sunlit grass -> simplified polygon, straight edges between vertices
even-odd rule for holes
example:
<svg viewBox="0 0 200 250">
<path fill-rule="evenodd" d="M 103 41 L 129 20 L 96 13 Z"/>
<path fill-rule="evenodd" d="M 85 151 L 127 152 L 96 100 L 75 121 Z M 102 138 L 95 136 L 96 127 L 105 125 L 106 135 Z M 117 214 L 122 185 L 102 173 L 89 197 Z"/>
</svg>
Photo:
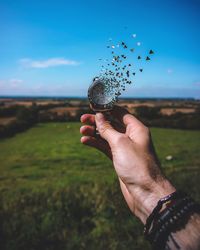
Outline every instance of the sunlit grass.
<svg viewBox="0 0 200 250">
<path fill-rule="evenodd" d="M 0 168 L 1 172 L 0 189 L 12 190 L 12 187 L 26 189 L 38 189 L 50 186 L 64 186 L 72 182 L 89 182 L 95 180 L 99 182 L 104 181 L 111 182 L 116 178 L 112 167 L 112 163 L 101 153 L 94 149 L 85 146 L 80 143 L 79 123 L 51 123 L 47 124 L 40 124 L 23 133 L 18 134 L 11 138 L 0 141 Z M 200 131 L 188 131 L 168 129 L 151 128 L 152 135 L 158 155 L 165 172 L 185 168 L 195 169 L 200 167 L 200 158 L 199 154 L 200 140 Z M 165 160 L 167 155 L 172 155 L 173 159 L 170 161 Z"/>
<path fill-rule="evenodd" d="M 2 249 L 9 250 L 42 249 L 46 250 L 63 249 L 79 249 L 96 250 L 108 249 L 112 250 L 121 249 L 150 249 L 149 245 L 142 236 L 143 226 L 131 213 L 126 205 L 119 188 L 118 182 L 111 163 L 102 153 L 81 144 L 79 131 L 80 123 L 51 123 L 39 125 L 13 137 L 0 141 L 0 217 L 3 221 L 0 225 L 0 234 Z M 152 135 L 155 146 L 164 171 L 176 187 L 187 192 L 196 199 L 200 200 L 200 188 L 198 184 L 200 165 L 200 157 L 199 153 L 200 135 L 199 131 L 187 131 L 152 128 Z M 172 155 L 172 160 L 166 161 L 166 155 Z"/>
</svg>

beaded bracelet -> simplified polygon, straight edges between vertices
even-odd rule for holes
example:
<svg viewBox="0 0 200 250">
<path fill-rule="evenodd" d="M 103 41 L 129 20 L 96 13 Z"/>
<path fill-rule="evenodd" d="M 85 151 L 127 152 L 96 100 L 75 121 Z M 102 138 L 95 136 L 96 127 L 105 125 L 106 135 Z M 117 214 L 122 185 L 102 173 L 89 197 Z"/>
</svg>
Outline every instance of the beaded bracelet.
<svg viewBox="0 0 200 250">
<path fill-rule="evenodd" d="M 181 227 L 181 224 L 186 224 L 191 214 L 200 212 L 200 208 L 199 204 L 195 203 L 194 200 L 180 192 L 179 193 L 177 192 L 176 196 L 173 192 L 173 203 L 170 204 L 170 207 L 165 208 L 160 214 L 156 213 L 152 216 L 152 214 L 149 216 L 151 220 L 148 220 L 152 223 L 146 228 L 149 230 L 147 230 L 145 235 L 146 239 L 150 241 L 154 248 L 155 249 L 163 249 L 170 234 L 172 232 L 176 230 Z M 161 211 L 155 208 L 152 213 L 155 211 Z M 168 198 L 166 197 L 162 199 L 162 200 L 166 198 L 170 200 L 168 195 Z"/>
<path fill-rule="evenodd" d="M 169 207 L 165 209 L 159 214 L 159 218 L 157 218 L 154 222 L 152 229 L 148 232 L 148 235 L 146 235 L 146 239 L 147 238 L 152 241 L 152 240 L 157 232 L 163 224 L 169 222 L 170 224 L 170 218 L 173 214 L 174 216 L 174 211 L 177 210 L 181 209 L 188 201 L 188 197 L 183 197 L 185 198 L 180 199 L 175 202 Z"/>
<path fill-rule="evenodd" d="M 180 203 L 178 207 L 174 206 L 171 210 L 166 221 L 161 225 L 159 229 L 154 236 L 153 240 L 151 241 L 154 249 L 159 249 L 157 250 L 163 249 L 171 232 L 173 232 L 177 230 L 179 230 L 184 227 L 192 213 L 199 213 L 199 205 L 196 203 L 191 199 L 186 202 L 186 200 L 182 203 Z M 182 208 L 179 207 L 182 206 Z"/>
<path fill-rule="evenodd" d="M 169 208 L 165 209 L 160 215 L 160 217 L 156 223 L 155 222 L 155 227 L 149 233 L 148 238 L 152 240 L 151 241 L 154 245 L 162 235 L 167 237 L 167 236 L 165 232 L 170 225 L 172 225 L 178 219 L 182 217 L 183 213 L 182 207 L 183 208 L 187 205 L 189 200 L 188 201 L 187 197 L 180 200 L 179 200 L 175 203 Z"/>
<path fill-rule="evenodd" d="M 182 197 L 183 194 L 180 192 L 176 191 L 172 193 L 159 200 L 156 207 L 153 210 L 149 217 L 147 218 L 146 223 L 144 227 L 144 235 L 146 236 L 148 234 L 153 222 L 158 215 L 164 204 L 170 201 L 172 201 L 179 197 Z"/>
</svg>

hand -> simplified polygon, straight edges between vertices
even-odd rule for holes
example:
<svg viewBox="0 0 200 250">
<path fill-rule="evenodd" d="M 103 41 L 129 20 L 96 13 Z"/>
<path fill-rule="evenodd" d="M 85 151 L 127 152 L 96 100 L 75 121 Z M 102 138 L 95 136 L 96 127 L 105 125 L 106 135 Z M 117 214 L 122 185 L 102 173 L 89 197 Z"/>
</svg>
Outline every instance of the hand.
<svg viewBox="0 0 200 250">
<path fill-rule="evenodd" d="M 96 148 L 106 154 L 113 162 L 114 167 L 119 179 L 122 192 L 127 203 L 132 212 L 141 219 L 144 224 L 146 219 L 156 205 L 159 199 L 175 191 L 175 189 L 162 174 L 159 165 L 152 143 L 149 129 L 140 122 L 140 121 L 130 114 L 123 108 L 116 106 L 111 113 L 111 115 L 114 119 L 111 124 L 102 113 L 97 113 L 96 115 L 84 114 L 81 118 L 81 122 L 89 124 L 81 127 L 80 132 L 84 135 L 81 139 L 82 143 Z M 95 123 L 96 125 L 101 137 L 94 137 L 95 131 Z"/>
</svg>

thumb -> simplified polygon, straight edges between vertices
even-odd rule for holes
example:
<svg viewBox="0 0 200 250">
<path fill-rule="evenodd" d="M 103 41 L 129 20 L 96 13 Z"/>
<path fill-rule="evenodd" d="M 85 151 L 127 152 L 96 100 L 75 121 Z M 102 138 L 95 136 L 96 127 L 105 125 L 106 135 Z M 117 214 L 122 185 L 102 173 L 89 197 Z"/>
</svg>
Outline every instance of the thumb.
<svg viewBox="0 0 200 250">
<path fill-rule="evenodd" d="M 120 133 L 115 130 L 112 126 L 109 121 L 105 119 L 105 116 L 101 113 L 97 113 L 95 116 L 95 120 L 97 128 L 101 137 L 107 141 L 111 146 L 115 140 L 119 137 Z"/>
</svg>

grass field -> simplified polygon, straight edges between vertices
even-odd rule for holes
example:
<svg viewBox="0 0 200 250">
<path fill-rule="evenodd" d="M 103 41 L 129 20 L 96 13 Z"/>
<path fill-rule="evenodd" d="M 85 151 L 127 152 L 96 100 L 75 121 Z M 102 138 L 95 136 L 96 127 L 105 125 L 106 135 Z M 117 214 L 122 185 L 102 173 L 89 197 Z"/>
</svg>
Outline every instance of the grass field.
<svg viewBox="0 0 200 250">
<path fill-rule="evenodd" d="M 24 133 L 19 134 L 12 138 L 4 140 L 0 142 L 1 181 L 0 188 L 2 188 L 14 186 L 15 188 L 24 189 L 28 188 L 35 189 L 39 189 L 45 186 L 51 186 L 56 187 L 65 186 L 71 182 L 88 182 L 96 178 L 99 182 L 99 174 L 109 181 L 112 180 L 114 175 L 112 170 L 112 166 L 109 160 L 107 160 L 105 156 L 93 149 L 83 146 L 80 142 L 79 123 L 72 123 L 66 124 L 60 123 L 51 123 L 49 124 L 41 124 Z"/>
<path fill-rule="evenodd" d="M 91 148 L 84 146 L 80 143 L 79 123 L 51 123 L 47 124 L 40 124 L 23 133 L 18 134 L 11 138 L 0 141 L 0 197 L 1 201 L 0 216 L 3 220 L 0 230 L 0 241 L 6 249 L 92 249 L 106 249 L 102 244 L 95 245 L 94 241 L 103 239 L 108 249 L 125 249 L 135 242 L 134 249 L 149 249 L 141 235 L 141 227 L 136 220 L 132 219 L 116 186 L 117 180 L 110 161 L 102 154 Z M 156 149 L 164 171 L 177 187 L 192 194 L 195 199 L 200 200 L 198 180 L 200 171 L 200 131 L 189 131 L 152 128 L 151 130 Z M 85 230 L 89 232 L 86 239 L 79 231 L 79 224 L 67 227 L 68 222 L 63 214 L 63 206 L 59 205 L 56 211 L 54 207 L 43 204 L 44 200 L 50 199 L 52 205 L 66 193 L 66 201 L 64 197 L 63 203 L 76 201 L 75 207 L 79 207 L 80 211 L 84 210 L 84 214 L 81 218 L 85 218 L 85 203 L 88 211 L 92 210 L 91 214 L 86 216 L 88 220 Z M 57 224 L 57 234 L 49 238 L 50 233 Z M 16 227 L 7 224 L 9 220 L 16 220 Z M 66 220 L 66 224 L 61 226 L 57 220 L 58 216 L 61 220 Z M 169 162 L 165 159 L 167 155 L 172 155 L 173 159 Z M 71 216 L 69 220 L 75 223 L 76 219 L 81 223 L 77 216 L 73 220 Z M 122 229 L 122 233 L 116 232 L 117 225 Z M 122 245 L 117 245 L 116 240 L 120 237 Z M 34 224 L 27 229 L 24 224 L 30 223 Z M 80 197 L 75 194 L 76 187 L 79 191 Z M 114 213 L 118 213 L 119 219 L 115 218 Z M 74 207 L 67 210 L 74 213 Z M 122 227 L 121 224 L 123 220 L 127 222 Z M 63 235 L 66 226 L 69 230 Z M 75 233 L 69 238 L 71 230 Z M 26 211 L 22 218 L 21 211 Z M 34 212 L 30 206 L 30 202 L 34 208 Z M 107 239 L 108 235 L 114 240 Z M 20 203 L 23 197 L 23 205 Z M 24 241 L 22 245 L 20 238 Z M 55 212 L 57 217 L 55 222 Z"/>
<path fill-rule="evenodd" d="M 0 141 L 0 147 L 1 177 L 0 188 L 3 189 L 14 186 L 15 188 L 24 189 L 28 188 L 35 189 L 39 189 L 46 185 L 60 186 L 64 186 L 71 182 L 77 181 L 88 182 L 95 179 L 98 181 L 104 180 L 112 182 L 115 177 L 113 171 L 111 162 L 102 154 L 94 149 L 83 146 L 80 142 L 79 123 L 51 123 L 47 124 L 41 124 L 23 133 L 18 134 L 12 138 Z M 200 131 L 189 131 L 153 128 L 151 130 L 154 143 L 162 165 L 166 172 L 171 171 L 179 171 L 188 169 L 192 172 L 200 167 L 200 157 L 199 153 L 200 143 Z M 164 158 L 168 155 L 172 155 L 173 159 L 169 162 Z"/>
</svg>

